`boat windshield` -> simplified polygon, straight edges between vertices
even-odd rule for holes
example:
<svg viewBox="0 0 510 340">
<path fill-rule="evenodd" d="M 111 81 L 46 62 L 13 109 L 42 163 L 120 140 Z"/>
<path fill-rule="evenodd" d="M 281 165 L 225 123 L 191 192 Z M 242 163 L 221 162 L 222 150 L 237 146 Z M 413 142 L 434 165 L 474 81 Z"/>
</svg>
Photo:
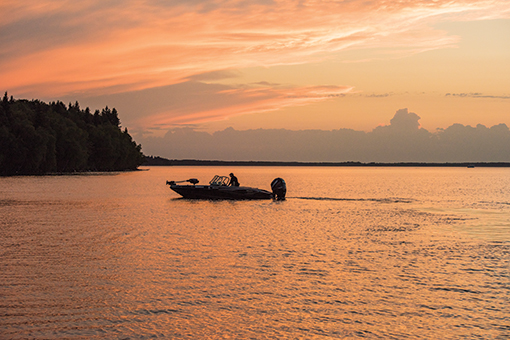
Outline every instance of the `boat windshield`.
<svg viewBox="0 0 510 340">
<path fill-rule="evenodd" d="M 213 179 L 209 182 L 210 185 L 219 186 L 228 186 L 229 180 L 230 182 L 229 177 L 225 176 L 221 176 L 215 175 Z"/>
</svg>

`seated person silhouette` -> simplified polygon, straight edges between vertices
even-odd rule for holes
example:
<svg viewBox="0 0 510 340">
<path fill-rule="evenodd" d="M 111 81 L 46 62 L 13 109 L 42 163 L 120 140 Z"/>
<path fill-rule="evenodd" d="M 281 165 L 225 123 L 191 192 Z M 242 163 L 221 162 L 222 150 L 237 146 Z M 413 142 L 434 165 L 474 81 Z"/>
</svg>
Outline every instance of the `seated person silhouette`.
<svg viewBox="0 0 510 340">
<path fill-rule="evenodd" d="M 240 185 L 236 176 L 232 173 L 230 173 L 229 176 L 230 176 L 230 180 L 229 185 L 232 186 L 240 186 Z"/>
</svg>

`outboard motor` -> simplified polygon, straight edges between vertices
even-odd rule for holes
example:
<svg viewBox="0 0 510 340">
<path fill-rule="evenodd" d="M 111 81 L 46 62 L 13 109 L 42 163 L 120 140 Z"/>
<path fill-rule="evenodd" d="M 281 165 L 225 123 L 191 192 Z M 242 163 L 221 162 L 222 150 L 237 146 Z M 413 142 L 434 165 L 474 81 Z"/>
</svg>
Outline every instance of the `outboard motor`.
<svg viewBox="0 0 510 340">
<path fill-rule="evenodd" d="M 277 200 L 283 200 L 285 199 L 286 191 L 286 185 L 285 181 L 281 178 L 275 178 L 271 183 L 271 188 L 274 195 Z"/>
</svg>

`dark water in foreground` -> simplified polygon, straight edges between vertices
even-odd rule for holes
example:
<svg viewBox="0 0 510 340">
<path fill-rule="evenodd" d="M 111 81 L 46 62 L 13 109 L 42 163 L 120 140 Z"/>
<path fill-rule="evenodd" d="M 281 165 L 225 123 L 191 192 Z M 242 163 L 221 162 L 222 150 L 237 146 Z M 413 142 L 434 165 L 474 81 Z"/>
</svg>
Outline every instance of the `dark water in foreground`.
<svg viewBox="0 0 510 340">
<path fill-rule="evenodd" d="M 104 339 L 141 339 L 145 338 L 186 339 L 327 339 L 332 338 L 455 339 L 464 338 L 505 339 L 510 337 L 510 178 L 509 169 L 409 168 L 151 167 L 149 171 L 101 175 L 0 178 L 0 339 Z M 165 181 L 198 177 L 203 184 L 216 174 L 224 175 L 234 171 L 242 184 L 268 189 L 272 179 L 279 176 L 287 181 L 289 198 L 285 201 L 192 201 L 181 199 L 165 186 Z"/>
</svg>

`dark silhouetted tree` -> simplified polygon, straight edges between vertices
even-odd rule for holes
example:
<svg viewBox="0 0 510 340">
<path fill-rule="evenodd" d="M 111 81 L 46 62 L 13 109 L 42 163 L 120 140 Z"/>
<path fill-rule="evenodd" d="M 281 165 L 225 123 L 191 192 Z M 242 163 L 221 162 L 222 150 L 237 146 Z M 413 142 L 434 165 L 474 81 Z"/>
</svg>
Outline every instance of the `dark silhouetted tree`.
<svg viewBox="0 0 510 340">
<path fill-rule="evenodd" d="M 115 109 L 111 110 L 107 107 L 100 112 L 96 110 L 92 116 L 89 108 L 81 110 L 78 101 L 66 107 L 62 102 L 58 101 L 47 104 L 37 100 L 9 100 L 6 91 L 0 105 L 0 175 L 29 174 L 42 174 L 50 172 L 95 171 L 114 171 L 135 169 L 145 161 L 140 146 L 136 144 L 128 133 L 126 128 L 123 132 L 120 127 L 120 120 Z"/>
</svg>

